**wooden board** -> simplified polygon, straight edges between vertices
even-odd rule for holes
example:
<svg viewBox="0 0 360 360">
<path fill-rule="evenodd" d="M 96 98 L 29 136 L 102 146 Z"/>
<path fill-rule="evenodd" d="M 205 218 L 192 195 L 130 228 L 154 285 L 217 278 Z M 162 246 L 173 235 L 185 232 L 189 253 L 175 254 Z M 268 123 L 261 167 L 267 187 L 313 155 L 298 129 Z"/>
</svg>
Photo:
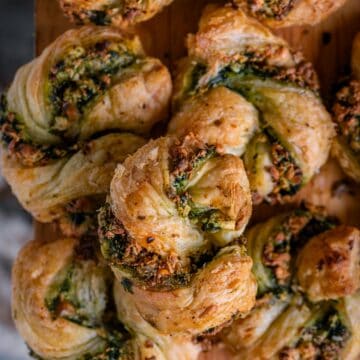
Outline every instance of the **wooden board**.
<svg viewBox="0 0 360 360">
<path fill-rule="evenodd" d="M 313 62 L 318 73 L 322 87 L 322 94 L 327 105 L 329 105 L 333 86 L 349 67 L 352 40 L 356 32 L 360 31 L 360 0 L 348 0 L 345 6 L 322 23 L 315 27 L 296 27 L 278 31 L 294 48 L 303 51 L 307 59 Z M 186 34 L 196 31 L 197 23 L 204 5 L 210 2 L 206 0 L 175 0 L 173 4 L 156 17 L 138 29 L 146 49 L 150 55 L 158 57 L 172 69 L 175 61 L 186 54 L 184 43 Z M 300 200 L 312 200 L 321 205 L 327 205 L 331 213 L 338 214 L 349 223 L 360 225 L 360 191 L 358 187 L 351 186 L 350 191 L 334 193 L 334 182 L 341 183 L 345 177 L 335 162 L 330 162 L 313 181 L 299 196 Z M 36 50 L 38 54 L 59 35 L 72 25 L 64 18 L 55 0 L 36 0 Z M 49 239 L 57 236 L 54 227 L 36 224 L 36 237 Z M 269 209 L 266 207 L 257 213 L 260 219 L 270 214 Z M 218 354 L 210 357 L 218 359 L 223 357 Z"/>
</svg>

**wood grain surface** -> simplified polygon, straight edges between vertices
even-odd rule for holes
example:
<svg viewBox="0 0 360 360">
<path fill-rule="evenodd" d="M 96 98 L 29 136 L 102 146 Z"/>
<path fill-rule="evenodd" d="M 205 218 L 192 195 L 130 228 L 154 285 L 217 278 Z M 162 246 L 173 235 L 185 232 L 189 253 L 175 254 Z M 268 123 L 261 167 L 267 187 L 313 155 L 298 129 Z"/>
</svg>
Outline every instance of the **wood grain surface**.
<svg viewBox="0 0 360 360">
<path fill-rule="evenodd" d="M 276 31 L 290 43 L 293 48 L 302 51 L 307 59 L 313 62 L 321 82 L 321 90 L 326 106 L 330 105 L 334 86 L 339 79 L 348 72 L 352 41 L 355 33 L 360 31 L 360 0 L 348 0 L 345 6 L 322 23 L 314 27 L 295 27 Z M 174 3 L 153 19 L 135 30 L 139 33 L 149 54 L 158 57 L 172 70 L 175 61 L 185 55 L 186 50 L 183 44 L 187 33 L 196 31 L 199 18 L 204 5 L 212 1 L 202 0 L 175 0 Z M 297 197 L 296 202 L 307 200 L 326 207 L 331 214 L 339 215 L 342 220 L 348 223 L 360 225 L 360 192 L 359 188 L 347 180 L 335 161 L 331 160 L 304 190 Z M 61 33 L 72 26 L 63 15 L 55 0 L 36 0 L 36 50 L 38 54 Z M 36 224 L 36 236 L 45 239 L 56 237 L 56 230 L 53 226 Z M 269 207 L 264 206 L 255 210 L 255 218 L 261 219 L 273 214 L 274 210 L 269 211 Z M 219 359 L 228 358 L 221 349 L 218 353 L 206 356 L 207 359 Z"/>
</svg>

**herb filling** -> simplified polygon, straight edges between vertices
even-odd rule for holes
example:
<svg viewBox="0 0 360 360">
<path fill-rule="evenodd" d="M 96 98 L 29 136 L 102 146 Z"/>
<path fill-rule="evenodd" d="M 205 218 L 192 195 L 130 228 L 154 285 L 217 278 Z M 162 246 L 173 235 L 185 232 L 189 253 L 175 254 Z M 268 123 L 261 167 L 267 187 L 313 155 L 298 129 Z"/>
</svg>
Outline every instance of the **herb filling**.
<svg viewBox="0 0 360 360">
<path fill-rule="evenodd" d="M 293 8 L 295 4 L 296 0 L 247 0 L 250 10 L 254 13 L 259 16 L 273 18 L 280 20 L 284 18 Z"/>
<path fill-rule="evenodd" d="M 118 267 L 127 272 L 132 277 L 143 283 L 148 287 L 152 287 L 156 289 L 164 288 L 169 289 L 185 286 L 190 281 L 191 269 L 184 269 L 180 262 L 180 260 L 177 256 L 173 255 L 162 256 L 145 248 L 140 246 L 128 233 L 122 224 L 115 217 L 112 212 L 109 204 L 107 204 L 99 210 L 99 232 L 102 254 L 113 266 Z M 122 282 L 124 287 L 128 292 L 133 287 L 129 285 L 129 279 L 127 279 Z"/>
<path fill-rule="evenodd" d="M 320 214 L 312 213 L 306 210 L 296 210 L 283 221 L 282 223 L 275 227 L 263 248 L 263 254 L 262 258 L 263 264 L 271 269 L 277 281 L 280 286 L 286 286 L 290 284 L 291 274 L 292 256 L 297 253 L 298 248 L 304 246 L 306 241 L 315 236 L 336 226 L 336 222 L 329 218 L 324 217 Z"/>
<path fill-rule="evenodd" d="M 34 144 L 26 133 L 25 127 L 16 114 L 13 112 L 8 111 L 6 99 L 4 95 L 2 95 L 0 101 L 0 125 L 1 141 L 7 148 L 10 155 L 14 156 L 25 166 L 44 166 L 53 160 L 60 159 L 79 150 L 80 146 L 79 144 L 64 144 L 55 146 L 49 145 Z"/>
<path fill-rule="evenodd" d="M 271 65 L 271 58 L 275 56 L 284 49 L 282 46 L 275 46 L 266 46 L 260 50 L 256 48 L 249 47 L 240 54 L 238 54 L 238 60 L 229 64 L 221 69 L 216 76 L 209 80 L 207 87 L 225 86 L 232 90 L 238 92 L 245 97 L 247 97 L 247 87 L 242 82 L 258 79 L 264 81 L 268 80 L 283 83 L 292 84 L 301 88 L 307 88 L 318 94 L 319 86 L 316 74 L 311 64 L 303 59 L 300 53 L 293 53 L 295 63 L 294 67 L 282 67 Z M 206 74 L 207 66 L 201 63 L 197 63 L 193 67 L 189 76 L 190 79 L 189 84 L 185 89 L 186 95 L 192 95 L 199 90 L 198 85 L 203 75 Z"/>
<path fill-rule="evenodd" d="M 98 9 L 91 9 L 89 10 L 85 9 L 77 11 L 68 11 L 68 15 L 76 22 L 79 24 L 87 23 L 90 22 L 96 25 L 102 26 L 107 25 L 111 25 L 114 19 L 120 16 L 124 19 L 132 19 L 138 16 L 142 15 L 146 12 L 144 0 L 127 0 L 125 1 L 108 1 L 108 4 L 104 4 Z"/>
<path fill-rule="evenodd" d="M 269 65 L 269 60 L 276 52 L 281 50 L 281 46 L 275 50 L 272 48 L 265 48 L 260 51 L 249 48 L 239 55 L 239 60 L 226 66 L 219 71 L 217 75 L 210 80 L 204 89 L 197 87 L 202 77 L 206 72 L 206 68 L 203 64 L 199 63 L 193 67 L 190 77 L 189 85 L 185 90 L 185 96 L 192 96 L 198 92 L 205 91 L 209 88 L 220 86 L 224 86 L 240 94 L 255 105 L 259 96 L 256 89 L 256 85 L 251 85 L 254 80 L 279 82 L 302 88 L 307 88 L 317 94 L 318 90 L 318 85 L 314 71 L 311 65 L 300 58 L 295 60 L 296 66 L 291 68 L 279 67 Z M 302 171 L 290 153 L 277 139 L 276 135 L 267 124 L 264 124 L 264 130 L 271 144 L 271 156 L 273 165 L 268 169 L 274 183 L 273 192 L 265 199 L 270 202 L 275 202 L 280 201 L 283 196 L 295 194 L 302 185 L 303 175 Z M 255 204 L 264 201 L 255 191 L 254 196 Z"/>
<path fill-rule="evenodd" d="M 88 47 L 77 46 L 68 51 L 68 53 L 51 68 L 49 77 L 48 103 L 51 110 L 53 119 L 50 131 L 56 134 L 65 135 L 72 125 L 80 120 L 89 104 L 111 86 L 113 80 L 113 76 L 121 69 L 129 66 L 133 64 L 135 60 L 135 56 L 127 51 L 124 45 L 120 43 L 112 41 L 102 41 Z"/>
<path fill-rule="evenodd" d="M 103 41 L 86 48 L 80 46 L 74 47 L 66 53 L 63 59 L 58 61 L 50 70 L 47 94 L 47 100 L 52 116 L 49 132 L 62 137 L 63 141 L 57 145 L 51 145 L 35 144 L 27 133 L 27 129 L 18 114 L 9 111 L 5 95 L 1 96 L 0 105 L 0 121 L 1 141 L 7 147 L 9 154 L 14 156 L 25 166 L 45 166 L 51 161 L 63 158 L 77 151 L 83 146 L 79 143 L 72 143 L 78 132 L 81 119 L 92 101 L 100 96 L 112 85 L 113 77 L 122 69 L 130 66 L 135 63 L 136 59 L 134 55 L 128 52 L 123 44 L 109 41 Z"/>
<path fill-rule="evenodd" d="M 101 360 L 105 360 L 132 359 L 133 350 L 131 344 L 131 336 L 125 328 L 123 324 L 118 321 L 116 315 L 116 310 L 112 295 L 112 278 L 108 269 L 101 266 L 96 259 L 96 244 L 90 241 L 82 241 L 75 249 L 74 257 L 69 265 L 60 271 L 56 276 L 48 291 L 45 301 L 46 306 L 52 315 L 54 319 L 61 317 L 68 320 L 85 327 L 97 329 L 98 335 L 98 348 L 90 353 L 83 354 L 78 360 L 88 360 L 92 359 Z M 40 357 L 31 350 L 30 355 L 35 358 L 40 359 Z"/>
<path fill-rule="evenodd" d="M 290 196 L 296 194 L 302 185 L 303 174 L 301 168 L 296 163 L 290 152 L 273 136 L 268 133 L 268 137 L 271 143 L 271 153 L 270 153 L 273 165 L 268 168 L 267 169 L 271 176 L 274 186 L 270 194 L 268 195 L 267 200 L 271 203 L 281 202 L 282 198 L 285 196 Z M 256 203 L 257 196 L 255 194 L 254 198 Z"/>
<path fill-rule="evenodd" d="M 108 295 L 109 281 L 107 272 L 97 264 L 98 263 L 94 260 L 88 258 L 79 260 L 75 259 L 65 268 L 61 270 L 50 287 L 47 295 L 45 301 L 46 306 L 53 316 L 55 318 L 61 317 L 90 328 L 98 327 L 102 325 L 104 314 L 108 301 Z M 89 251 L 83 251 L 85 255 Z"/>
<path fill-rule="evenodd" d="M 280 357 L 282 359 L 287 359 L 289 355 L 299 355 L 291 358 L 305 358 L 318 359 L 335 360 L 339 359 L 341 352 L 351 335 L 350 331 L 344 323 L 338 311 L 333 306 L 324 313 L 320 314 L 320 317 L 311 325 L 304 328 L 301 334 L 300 340 L 297 343 L 294 348 L 286 348 L 281 352 Z"/>
</svg>

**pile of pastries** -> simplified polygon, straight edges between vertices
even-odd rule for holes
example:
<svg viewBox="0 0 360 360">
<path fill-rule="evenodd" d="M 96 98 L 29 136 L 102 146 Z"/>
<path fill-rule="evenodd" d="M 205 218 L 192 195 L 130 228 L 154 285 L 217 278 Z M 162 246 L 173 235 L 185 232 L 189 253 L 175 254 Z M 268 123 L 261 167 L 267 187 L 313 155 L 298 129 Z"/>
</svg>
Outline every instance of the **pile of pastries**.
<svg viewBox="0 0 360 360">
<path fill-rule="evenodd" d="M 346 0 L 237 0 L 225 5 L 208 5 L 203 12 L 197 32 L 187 37 L 187 56 L 179 61 L 173 76 L 160 60 L 147 55 L 138 36 L 128 28 L 150 18 L 173 1 L 169 0 L 59 0 L 61 7 L 70 20 L 82 26 L 65 32 L 31 62 L 20 68 L 0 102 L 1 168 L 20 204 L 39 222 L 53 224 L 57 229 L 57 239 L 37 239 L 27 243 L 19 253 L 13 269 L 12 313 L 14 321 L 33 358 L 49 360 L 111 360 L 274 359 L 303 360 L 358 359 L 360 355 L 360 229 L 349 225 L 339 211 L 340 218 L 332 217 L 303 191 L 333 154 L 351 181 L 360 183 L 360 33 L 354 41 L 351 77 L 341 81 L 329 111 L 320 98 L 319 83 L 314 67 L 269 28 L 317 23 L 341 6 Z M 271 217 L 259 222 L 255 211 L 264 206 Z"/>
</svg>

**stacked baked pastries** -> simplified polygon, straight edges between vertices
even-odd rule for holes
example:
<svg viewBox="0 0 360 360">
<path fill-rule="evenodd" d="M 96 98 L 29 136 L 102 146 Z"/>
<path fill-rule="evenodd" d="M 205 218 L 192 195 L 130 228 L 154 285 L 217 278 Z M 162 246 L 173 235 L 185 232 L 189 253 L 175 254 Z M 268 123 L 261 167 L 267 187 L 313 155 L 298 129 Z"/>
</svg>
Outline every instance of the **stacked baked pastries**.
<svg viewBox="0 0 360 360">
<path fill-rule="evenodd" d="M 174 101 L 175 115 L 169 125 L 169 132 L 181 135 L 187 132 L 193 132 L 206 142 L 212 144 L 221 151 L 243 157 L 255 204 L 265 201 L 273 203 L 282 202 L 285 198 L 298 192 L 301 187 L 307 183 L 326 161 L 329 153 L 333 136 L 333 128 L 330 117 L 319 98 L 317 77 L 311 64 L 304 61 L 301 55 L 292 51 L 284 40 L 273 35 L 270 30 L 238 9 L 227 7 L 218 8 L 209 6 L 201 19 L 198 34 L 188 36 L 188 48 L 189 56 L 181 62 L 175 81 Z"/>
<path fill-rule="evenodd" d="M 360 120 L 358 83 L 359 41 L 355 41 L 352 66 L 354 79 L 337 94 L 333 120 L 320 99 L 318 79 L 312 65 L 260 22 L 273 26 L 316 22 L 343 3 L 331 1 L 239 1 L 223 6 L 207 6 L 201 18 L 198 31 L 187 39 L 188 56 L 180 61 L 174 79 L 174 92 L 168 70 L 159 60 L 146 55 L 137 36 L 124 29 L 151 17 L 172 1 L 86 1 L 64 0 L 59 3 L 72 21 L 114 27 L 86 25 L 63 34 L 30 63 L 19 69 L 8 91 L 1 97 L 0 112 L 3 173 L 22 205 L 40 222 L 57 224 L 59 237 L 55 240 L 39 239 L 29 242 L 19 254 L 13 269 L 13 318 L 32 355 L 40 359 L 108 360 L 133 359 L 198 359 L 202 351 L 221 345 L 228 347 L 230 356 L 241 359 L 356 359 L 360 353 L 360 229 L 344 225 L 311 206 L 303 207 L 250 227 L 253 207 L 262 203 L 273 205 L 293 202 L 294 197 L 314 176 L 327 161 L 331 148 L 348 174 L 357 180 Z M 170 106 L 172 110 L 166 135 L 154 140 L 152 129 L 168 119 Z"/>
<path fill-rule="evenodd" d="M 151 18 L 165 7 L 175 0 L 59 0 L 62 9 L 68 18 L 73 22 L 82 24 L 87 23 L 92 23 L 98 25 L 113 25 L 123 27 L 130 26 Z M 326 18 L 330 14 L 338 9 L 344 4 L 346 0 L 233 0 L 234 5 L 238 6 L 251 15 L 256 17 L 267 25 L 273 27 L 284 27 L 294 25 L 315 24 Z"/>
<path fill-rule="evenodd" d="M 360 232 L 357 228 L 338 224 L 338 222 L 313 209 L 304 208 L 276 216 L 247 230 L 249 255 L 255 260 L 253 270 L 258 282 L 258 289 L 256 306 L 248 316 L 235 322 L 220 335 L 221 339 L 233 349 L 239 359 L 357 359 L 360 352 L 360 316 L 359 307 L 360 265 L 359 261 L 360 251 Z"/>
</svg>

